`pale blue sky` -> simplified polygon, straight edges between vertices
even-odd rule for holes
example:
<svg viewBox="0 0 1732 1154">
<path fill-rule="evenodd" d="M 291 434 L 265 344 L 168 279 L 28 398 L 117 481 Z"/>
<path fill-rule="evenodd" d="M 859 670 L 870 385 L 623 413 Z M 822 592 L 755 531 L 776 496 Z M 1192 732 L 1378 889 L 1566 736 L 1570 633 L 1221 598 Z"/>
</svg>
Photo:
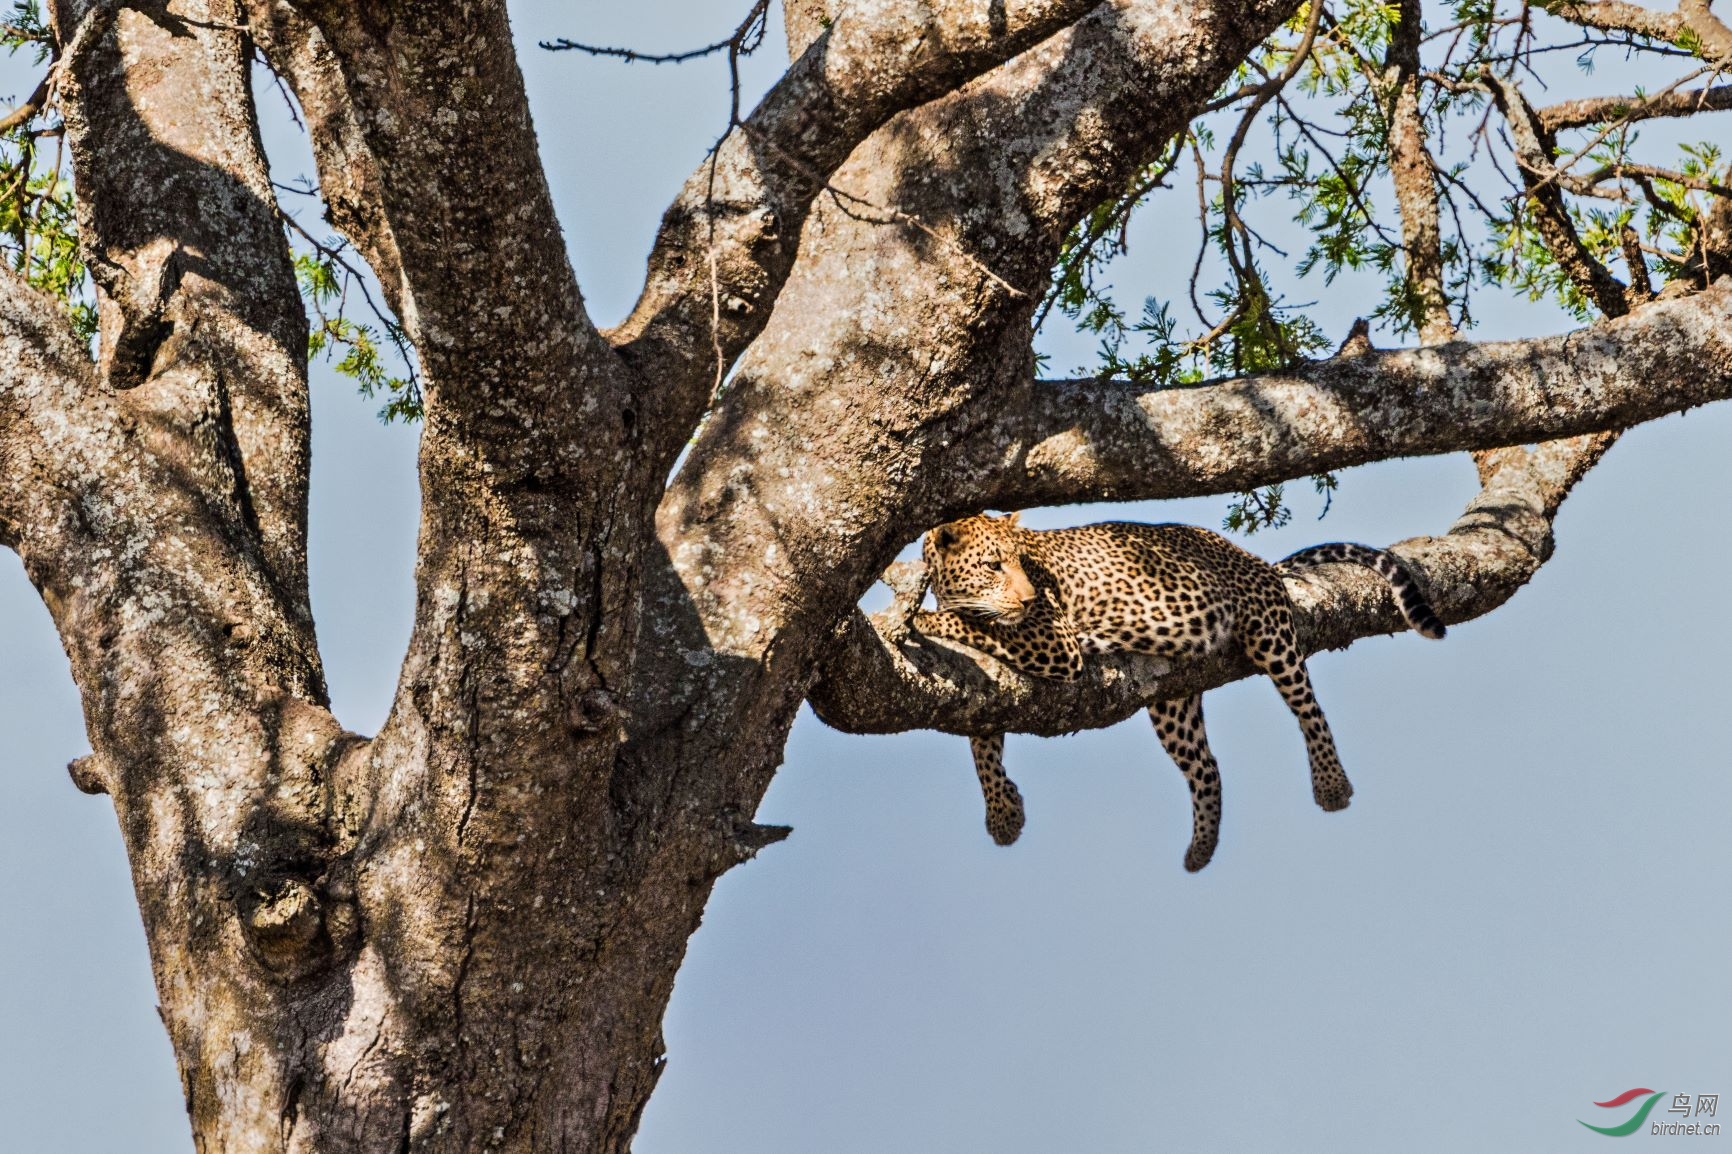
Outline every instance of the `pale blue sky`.
<svg viewBox="0 0 1732 1154">
<path fill-rule="evenodd" d="M 793 837 L 722 880 L 680 977 L 667 1023 L 669 1067 L 642 1123 L 640 1154 L 1250 1151 L 1595 1150 L 1593 1101 L 1633 1087 L 1732 1095 L 1732 998 L 1724 972 L 1732 947 L 1732 793 L 1726 577 L 1732 566 L 1722 495 L 1732 488 L 1732 408 L 1716 407 L 1633 431 L 1579 489 L 1558 520 L 1559 554 L 1509 606 L 1434 643 L 1400 635 L 1314 658 L 1311 669 L 1358 791 L 1349 812 L 1323 815 L 1311 802 L 1299 731 L 1266 680 L 1244 682 L 1208 696 L 1209 731 L 1225 777 L 1226 825 L 1214 864 L 1195 877 L 1180 868 L 1190 823 L 1184 786 L 1142 720 L 1059 740 L 1012 737 L 1007 754 L 1031 815 L 1021 843 L 1003 850 L 987 840 L 965 742 L 940 735 L 848 738 L 802 716 L 760 818 L 795 826 Z M 62 767 L 88 748 L 64 657 L 35 593 L 9 553 L 0 575 L 0 1150 L 22 1154 L 177 1154 L 191 1147 L 110 804 L 75 792 Z M 549 1 L 515 6 L 541 138 L 581 282 L 598 320 L 613 321 L 629 306 L 659 213 L 726 119 L 724 77 L 713 61 L 672 69 L 542 54 L 528 45 L 552 34 L 670 49 L 715 38 L 736 18 L 731 7 L 672 0 L 626 6 Z M 314 599 L 338 717 L 366 733 L 383 719 L 408 631 L 415 518 L 414 431 L 379 426 L 348 384 L 321 370 L 315 381 Z M 1302 495 L 1293 525 L 1248 543 L 1271 557 L 1320 540 L 1388 541 L 1446 529 L 1474 489 L 1471 465 L 1455 457 L 1349 471 L 1326 522 Z M 1190 236 L 1183 194 L 1147 213 L 1119 279 L 1129 300 L 1175 286 L 1172 235 Z M 1222 500 L 1033 512 L 1037 526 L 1121 516 L 1218 524 Z M 1376 300 L 1369 285 L 1299 286 L 1335 338 Z M 1480 337 L 1564 328 L 1542 309 L 1486 303 Z M 284 176 L 310 170 L 267 91 L 268 142 Z M 1061 366 L 1085 359 L 1090 343 L 1053 336 L 1046 345 Z M 774 42 L 749 73 L 760 88 L 780 65 Z M 0 92 L 28 90 L 16 61 Z"/>
</svg>

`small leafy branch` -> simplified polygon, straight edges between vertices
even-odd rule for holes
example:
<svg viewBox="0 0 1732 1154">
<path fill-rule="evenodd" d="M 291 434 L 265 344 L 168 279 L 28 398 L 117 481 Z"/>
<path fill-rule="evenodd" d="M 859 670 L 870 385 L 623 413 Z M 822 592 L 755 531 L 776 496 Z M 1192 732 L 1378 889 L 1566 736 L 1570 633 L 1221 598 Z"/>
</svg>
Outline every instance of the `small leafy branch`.
<svg viewBox="0 0 1732 1154">
<path fill-rule="evenodd" d="M 404 330 L 371 296 L 364 274 L 348 258 L 348 243 L 339 237 L 320 241 L 285 212 L 282 216 L 286 226 L 306 247 L 294 256 L 297 279 L 310 313 L 309 358 L 333 360 L 336 371 L 353 379 L 364 398 L 383 397 L 379 418 L 386 423 L 419 421 L 424 416 L 424 399 L 413 350 Z M 373 318 L 373 323 L 358 322 L 348 315 L 351 291 Z M 401 376 L 391 373 L 382 354 L 388 344 L 405 369 Z"/>
</svg>

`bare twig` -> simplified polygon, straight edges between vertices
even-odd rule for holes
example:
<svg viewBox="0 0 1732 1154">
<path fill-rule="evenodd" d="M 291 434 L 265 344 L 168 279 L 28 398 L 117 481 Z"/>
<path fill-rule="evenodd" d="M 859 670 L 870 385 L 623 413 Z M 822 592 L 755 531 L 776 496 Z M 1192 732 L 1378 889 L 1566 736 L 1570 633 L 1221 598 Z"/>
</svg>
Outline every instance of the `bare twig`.
<svg viewBox="0 0 1732 1154">
<path fill-rule="evenodd" d="M 1281 73 L 1266 79 L 1251 92 L 1251 103 L 1241 114 L 1234 132 L 1223 154 L 1219 176 L 1224 226 L 1220 245 L 1239 287 L 1239 302 L 1229 316 L 1203 337 L 1187 346 L 1188 352 L 1204 351 L 1245 314 L 1247 290 L 1253 299 L 1268 299 L 1268 294 L 1257 271 L 1250 247 L 1250 232 L 1239 215 L 1235 182 L 1235 168 L 1238 156 L 1263 109 L 1273 100 L 1281 99 L 1282 91 L 1300 71 L 1311 54 L 1323 14 L 1323 0 L 1311 0 L 1307 23 L 1303 34 Z M 1273 331 L 1277 347 L 1285 360 L 1292 356 L 1278 327 Z"/>
<path fill-rule="evenodd" d="M 1607 124 L 1578 149 L 1563 163 L 1554 167 L 1557 173 L 1565 172 L 1598 145 L 1630 122 L 1630 117 L 1626 115 Z M 1691 81 L 1716 70 L 1705 67 L 1675 79 L 1654 95 L 1656 99 L 1664 97 Z M 1550 142 L 1551 136 L 1537 120 L 1537 116 L 1523 97 L 1522 105 L 1527 111 L 1527 115 L 1534 120 L 1534 127 L 1540 138 Z"/>
<path fill-rule="evenodd" d="M 1582 195 L 1596 195 L 1596 187 L 1609 181 L 1633 180 L 1641 178 L 1662 180 L 1695 191 L 1705 192 L 1716 196 L 1732 198 L 1732 186 L 1657 166 L 1635 163 L 1620 162 L 1603 166 L 1592 173 L 1577 177 L 1560 177 L 1560 183 L 1570 191 Z"/>
<path fill-rule="evenodd" d="M 1065 261 L 1082 261 L 1086 270 L 1101 242 L 1116 232 L 1117 236 L 1110 246 L 1113 255 L 1121 255 L 1128 250 L 1128 228 L 1131 217 L 1144 198 L 1156 189 L 1165 187 L 1165 181 L 1177 167 L 1183 154 L 1182 143 L 1175 139 L 1169 150 L 1148 174 L 1114 200 L 1111 212 L 1097 221 L 1091 221 L 1086 235 L 1065 257 Z M 1058 300 L 1059 288 L 1055 285 L 1042 300 L 1032 324 L 1033 330 L 1039 331 Z M 1093 284 L 1091 273 L 1089 284 Z"/>
<path fill-rule="evenodd" d="M 635 49 L 623 47 L 590 45 L 563 38 L 539 42 L 539 47 L 549 51 L 575 51 L 594 56 L 614 58 L 630 63 L 643 62 L 654 64 L 679 64 L 725 52 L 733 59 L 742 53 L 749 55 L 763 39 L 770 0 L 756 0 L 747 16 L 728 37 L 698 48 L 672 53 L 648 53 Z M 742 47 L 749 42 L 751 47 Z"/>
</svg>

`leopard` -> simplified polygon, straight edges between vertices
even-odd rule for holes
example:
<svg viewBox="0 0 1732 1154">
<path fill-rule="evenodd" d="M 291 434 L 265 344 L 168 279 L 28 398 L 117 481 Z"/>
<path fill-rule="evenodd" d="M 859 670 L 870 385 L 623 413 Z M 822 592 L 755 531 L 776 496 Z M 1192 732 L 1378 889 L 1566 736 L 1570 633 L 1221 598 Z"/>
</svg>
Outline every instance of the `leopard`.
<svg viewBox="0 0 1732 1154">
<path fill-rule="evenodd" d="M 1299 724 L 1306 745 L 1314 800 L 1325 812 L 1346 809 L 1353 793 L 1300 649 L 1287 582 L 1313 566 L 1343 563 L 1369 567 L 1389 584 L 1407 627 L 1427 638 L 1442 639 L 1447 630 L 1404 562 L 1386 550 L 1345 542 L 1314 545 L 1273 564 L 1210 530 L 1193 525 L 1107 522 L 1055 530 L 1028 530 L 1014 513 L 1004 516 L 978 514 L 938 526 L 923 536 L 922 555 L 937 609 L 914 612 L 910 629 L 920 635 L 980 651 L 1033 678 L 1070 682 L 1082 675 L 1089 655 L 1126 652 L 1154 655 L 1175 664 L 1235 650 L 1272 681 Z M 1204 726 L 1202 693 L 1148 702 L 1145 708 L 1160 743 L 1187 781 L 1193 810 L 1192 836 L 1183 861 L 1193 874 L 1211 862 L 1219 842 L 1222 812 L 1221 778 Z M 1016 843 L 1026 822 L 1022 794 L 1004 770 L 1004 734 L 969 738 L 991 838 L 999 846 Z"/>
</svg>

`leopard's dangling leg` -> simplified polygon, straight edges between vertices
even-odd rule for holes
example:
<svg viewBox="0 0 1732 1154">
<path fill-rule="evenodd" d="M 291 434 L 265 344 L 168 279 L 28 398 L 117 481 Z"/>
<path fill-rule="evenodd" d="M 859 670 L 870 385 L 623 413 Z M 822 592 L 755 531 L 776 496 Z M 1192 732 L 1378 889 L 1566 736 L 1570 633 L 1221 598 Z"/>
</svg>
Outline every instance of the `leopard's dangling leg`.
<svg viewBox="0 0 1732 1154">
<path fill-rule="evenodd" d="M 1185 870 L 1195 873 L 1208 864 L 1216 848 L 1220 831 L 1222 796 L 1218 766 L 1209 748 L 1204 724 L 1201 693 L 1187 698 L 1154 702 L 1146 708 L 1163 748 L 1186 777 L 1193 805 L 1193 835 L 1184 860 Z"/>
<path fill-rule="evenodd" d="M 1266 620 L 1241 639 L 1245 652 L 1254 665 L 1273 680 L 1289 708 L 1299 721 L 1307 748 L 1315 801 L 1326 812 L 1348 808 L 1353 789 L 1341 764 L 1331 731 L 1314 694 L 1306 666 L 1298 647 L 1290 612 L 1276 614 L 1273 621 Z"/>
<path fill-rule="evenodd" d="M 970 745 L 985 804 L 985 823 L 990 836 L 998 845 L 1007 846 L 1017 841 L 1024 824 L 1025 816 L 1023 802 L 1018 788 L 1005 772 L 1003 762 L 1004 734 L 985 737 L 970 737 Z"/>
</svg>

